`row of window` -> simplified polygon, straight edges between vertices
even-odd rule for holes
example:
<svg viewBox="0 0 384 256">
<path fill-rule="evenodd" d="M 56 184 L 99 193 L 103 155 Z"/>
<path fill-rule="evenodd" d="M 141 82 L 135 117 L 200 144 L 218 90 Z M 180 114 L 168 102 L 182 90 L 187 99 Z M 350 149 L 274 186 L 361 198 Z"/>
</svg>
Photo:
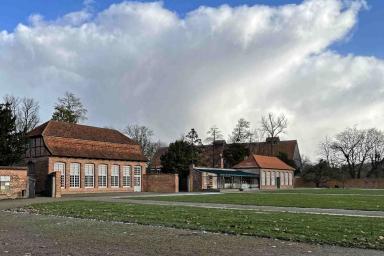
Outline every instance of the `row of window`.
<svg viewBox="0 0 384 256">
<path fill-rule="evenodd" d="M 84 164 L 84 186 L 87 188 L 93 188 L 95 184 L 95 177 L 94 173 L 95 169 L 95 164 Z M 80 188 L 80 163 L 70 163 L 70 179 L 69 186 L 72 188 Z M 98 187 L 103 188 L 107 187 L 108 179 L 108 165 L 102 164 L 98 166 Z M 111 165 L 111 175 L 110 177 L 111 187 L 119 187 L 120 183 L 120 165 Z M 131 187 L 131 166 L 122 166 L 122 187 Z M 58 162 L 54 164 L 54 171 L 57 171 L 61 173 L 61 187 L 65 189 L 66 182 L 65 167 L 65 163 Z M 141 166 L 134 166 L 134 186 L 141 186 Z"/>
<path fill-rule="evenodd" d="M 262 171 L 261 174 L 261 185 L 265 185 L 270 186 L 270 185 L 274 186 L 278 185 L 276 183 L 278 177 L 280 180 L 280 185 L 286 185 L 291 186 L 292 184 L 292 173 L 284 172 L 266 171 Z"/>
</svg>

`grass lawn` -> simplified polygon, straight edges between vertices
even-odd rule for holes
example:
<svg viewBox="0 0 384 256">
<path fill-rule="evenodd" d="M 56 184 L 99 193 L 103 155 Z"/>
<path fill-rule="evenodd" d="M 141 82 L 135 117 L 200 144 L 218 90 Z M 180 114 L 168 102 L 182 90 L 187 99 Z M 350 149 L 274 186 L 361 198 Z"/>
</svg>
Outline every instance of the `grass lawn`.
<svg viewBox="0 0 384 256">
<path fill-rule="evenodd" d="M 316 215 L 284 213 L 261 213 L 237 210 L 209 209 L 186 207 L 181 207 L 146 205 L 136 205 L 124 203 L 116 203 L 85 201 L 67 201 L 54 203 L 38 204 L 28 206 L 29 210 L 41 214 L 63 216 L 110 221 L 156 225 L 161 225 L 171 227 L 192 229 L 246 235 L 275 238 L 286 240 L 337 245 L 349 247 L 384 249 L 384 219 Z"/>
<path fill-rule="evenodd" d="M 295 189 L 284 190 L 266 191 L 260 191 L 263 193 L 300 193 L 321 194 L 328 194 L 335 195 L 333 194 L 348 195 L 357 195 L 384 196 L 384 189 L 354 189 L 348 188 L 344 189 L 338 188 L 340 189 L 330 188 L 321 188 L 317 189 L 313 188 L 297 188 Z"/>
<path fill-rule="evenodd" d="M 186 195 L 149 197 L 131 197 L 128 199 L 145 200 L 168 201 L 190 202 L 213 203 L 250 205 L 269 206 L 283 206 L 292 207 L 315 208 L 342 209 L 375 210 L 382 211 L 384 210 L 384 196 L 375 195 L 333 195 L 310 193 L 292 193 L 260 192 L 253 193 L 230 193 L 206 195 Z"/>
</svg>

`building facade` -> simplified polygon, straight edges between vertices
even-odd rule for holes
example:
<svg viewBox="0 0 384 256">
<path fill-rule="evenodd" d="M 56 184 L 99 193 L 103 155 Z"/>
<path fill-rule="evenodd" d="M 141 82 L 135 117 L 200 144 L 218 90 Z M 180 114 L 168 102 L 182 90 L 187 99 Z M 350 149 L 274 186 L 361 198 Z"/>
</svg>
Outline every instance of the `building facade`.
<svg viewBox="0 0 384 256">
<path fill-rule="evenodd" d="M 20 167 L 0 166 L 0 199 L 13 198 L 21 198 L 26 197 L 27 193 L 27 185 L 28 181 L 27 176 L 27 167 Z"/>
<path fill-rule="evenodd" d="M 276 157 L 257 155 L 252 155 L 230 169 L 220 168 L 198 167 L 191 167 L 189 178 L 189 191 L 220 190 L 264 190 L 287 189 L 292 189 L 294 186 L 294 168 L 288 165 Z"/>
<path fill-rule="evenodd" d="M 26 162 L 28 166 L 28 175 L 31 180 L 35 180 L 35 190 L 37 194 L 43 194 L 56 197 L 66 194 L 108 192 L 139 192 L 143 190 L 142 176 L 146 173 L 147 161 L 142 152 L 140 145 L 116 130 L 68 123 L 56 121 L 49 121 L 32 130 L 28 135 L 29 141 L 26 153 Z"/>
<path fill-rule="evenodd" d="M 301 157 L 297 140 L 281 140 L 277 138 L 267 138 L 266 141 L 262 142 L 240 143 L 249 151 L 250 154 L 280 157 L 284 157 L 294 169 L 301 169 Z M 225 150 L 229 148 L 231 144 L 227 144 L 225 140 L 219 140 L 211 145 L 204 145 L 198 146 L 201 153 L 199 166 L 213 168 L 232 168 L 232 166 L 223 158 Z M 162 147 L 157 150 L 151 162 L 151 170 L 154 172 L 161 172 L 162 165 L 161 164 L 161 156 L 167 153 L 169 147 Z"/>
<path fill-rule="evenodd" d="M 285 163 L 277 157 L 266 156 L 260 155 L 251 155 L 246 159 L 233 167 L 234 169 L 241 170 L 245 172 L 253 173 L 258 175 L 259 188 L 263 190 L 268 189 L 292 189 L 294 186 L 294 168 Z"/>
</svg>

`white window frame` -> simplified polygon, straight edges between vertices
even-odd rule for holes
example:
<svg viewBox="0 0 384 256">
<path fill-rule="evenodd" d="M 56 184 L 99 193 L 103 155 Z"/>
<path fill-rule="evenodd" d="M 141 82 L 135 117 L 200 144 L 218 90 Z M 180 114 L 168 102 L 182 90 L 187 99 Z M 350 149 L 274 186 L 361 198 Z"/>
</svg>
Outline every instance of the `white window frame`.
<svg viewBox="0 0 384 256">
<path fill-rule="evenodd" d="M 288 174 L 287 172 L 284 173 L 285 179 L 285 184 L 288 185 L 289 185 L 289 181 Z"/>
<path fill-rule="evenodd" d="M 111 170 L 111 187 L 117 188 L 118 186 L 119 188 L 119 176 L 120 166 L 118 165 L 112 165 Z"/>
<path fill-rule="evenodd" d="M 0 176 L 0 193 L 6 193 L 10 191 L 11 189 L 11 176 Z"/>
<path fill-rule="evenodd" d="M 98 187 L 101 188 L 106 188 L 108 185 L 108 165 L 104 164 L 100 164 L 98 167 Z"/>
<path fill-rule="evenodd" d="M 280 182 L 283 187 L 285 184 L 285 179 L 284 172 L 280 172 Z"/>
<path fill-rule="evenodd" d="M 123 187 L 131 187 L 132 183 L 132 170 L 131 166 L 123 166 Z"/>
<path fill-rule="evenodd" d="M 293 176 L 291 172 L 289 173 L 288 174 L 288 185 L 291 186 L 292 186 L 293 182 Z"/>
<path fill-rule="evenodd" d="M 274 186 L 276 185 L 276 172 L 273 171 L 271 174 L 271 185 Z"/>
<path fill-rule="evenodd" d="M 84 187 L 87 188 L 94 188 L 94 182 L 95 184 L 94 176 L 95 178 L 94 171 L 94 164 L 85 164 L 84 167 Z M 91 177 L 91 184 L 89 184 L 89 177 Z"/>
<path fill-rule="evenodd" d="M 70 188 L 80 188 L 80 178 L 81 174 L 80 173 L 81 167 L 80 163 L 71 163 L 70 166 Z"/>
<path fill-rule="evenodd" d="M 56 172 L 60 172 L 60 178 L 61 188 L 65 188 L 66 186 L 66 176 L 65 163 L 61 162 L 58 162 L 54 163 L 54 171 Z"/>
<path fill-rule="evenodd" d="M 271 173 L 272 172 L 268 171 L 266 173 L 266 185 L 269 186 L 270 186 L 271 182 L 270 183 L 271 179 Z"/>
<path fill-rule="evenodd" d="M 141 182 L 142 168 L 140 165 L 136 165 L 135 167 L 134 165 L 134 182 L 133 180 L 134 184 L 133 185 L 138 187 L 141 186 Z"/>
<path fill-rule="evenodd" d="M 265 176 L 265 171 L 261 171 L 261 185 L 263 186 L 267 185 L 265 183 L 266 174 Z"/>
</svg>

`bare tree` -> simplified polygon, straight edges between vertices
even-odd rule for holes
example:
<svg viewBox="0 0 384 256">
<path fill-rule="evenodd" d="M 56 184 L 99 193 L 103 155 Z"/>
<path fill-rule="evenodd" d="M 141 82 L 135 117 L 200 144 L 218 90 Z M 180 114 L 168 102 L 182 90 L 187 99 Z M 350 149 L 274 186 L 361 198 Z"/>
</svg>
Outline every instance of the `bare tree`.
<svg viewBox="0 0 384 256">
<path fill-rule="evenodd" d="M 24 134 L 36 127 L 39 122 L 39 103 L 32 98 L 20 98 L 10 95 L 6 95 L 4 98 L 5 101 L 10 103 L 13 114 L 16 116 L 16 123 L 17 131 L 21 132 Z"/>
<path fill-rule="evenodd" d="M 140 144 L 143 151 L 143 153 L 147 158 L 150 161 L 160 145 L 159 141 L 158 143 L 153 142 L 152 138 L 154 134 L 153 130 L 145 126 L 135 125 L 128 125 L 123 131 L 127 136 L 136 141 Z"/>
<path fill-rule="evenodd" d="M 20 103 L 20 104 L 19 108 L 17 117 L 18 115 L 17 125 L 19 130 L 24 132 L 25 133 L 29 132 L 31 130 L 36 127 L 39 122 L 39 114 L 38 116 L 39 109 L 39 105 L 34 99 L 30 98 L 23 98 Z"/>
<path fill-rule="evenodd" d="M 207 131 L 207 135 L 208 135 L 205 140 L 205 142 L 215 144 L 213 143 L 217 140 L 221 140 L 223 139 L 223 135 L 219 128 L 214 125 Z"/>
<path fill-rule="evenodd" d="M 282 133 L 285 133 L 285 131 L 288 125 L 288 121 L 285 116 L 284 114 L 278 115 L 280 116 L 275 116 L 275 114 L 269 112 L 267 116 L 263 116 L 261 120 L 261 124 L 262 128 L 268 136 L 273 138 L 276 137 Z"/>
<path fill-rule="evenodd" d="M 248 141 L 250 134 L 250 122 L 244 119 L 245 118 L 240 118 L 242 119 L 239 119 L 237 124 L 233 131 L 232 130 L 232 135 L 230 136 L 230 140 L 234 143 L 244 143 Z"/>
<path fill-rule="evenodd" d="M 381 131 L 374 128 L 368 130 L 367 135 L 372 146 L 372 148 L 368 155 L 368 156 L 370 163 L 370 169 L 367 174 L 367 177 L 372 177 L 370 176 L 374 175 L 378 177 L 380 169 L 383 169 L 384 165 L 384 133 Z"/>
<path fill-rule="evenodd" d="M 320 159 L 323 159 L 328 162 L 329 166 L 333 168 L 338 166 L 338 163 L 335 150 L 332 147 L 333 142 L 331 137 L 327 136 L 319 143 L 319 151 Z"/>
<path fill-rule="evenodd" d="M 208 131 L 207 133 L 208 137 L 204 140 L 207 142 L 212 144 L 212 166 L 214 169 L 215 165 L 215 143 L 218 139 L 219 140 L 223 139 L 223 136 L 221 131 L 216 126 L 212 126 Z"/>
<path fill-rule="evenodd" d="M 251 131 L 250 130 L 249 140 L 250 144 L 252 142 L 260 142 L 264 140 L 265 138 L 266 132 L 261 128 L 256 128 Z"/>
<path fill-rule="evenodd" d="M 339 133 L 335 136 L 335 140 L 332 144 L 331 148 L 335 151 L 337 158 L 343 164 L 347 166 L 349 173 L 352 178 L 361 178 L 361 171 L 364 165 L 367 160 L 370 153 L 373 148 L 373 144 L 369 134 L 369 130 L 360 130 L 356 128 L 348 128 L 343 131 Z"/>
</svg>

